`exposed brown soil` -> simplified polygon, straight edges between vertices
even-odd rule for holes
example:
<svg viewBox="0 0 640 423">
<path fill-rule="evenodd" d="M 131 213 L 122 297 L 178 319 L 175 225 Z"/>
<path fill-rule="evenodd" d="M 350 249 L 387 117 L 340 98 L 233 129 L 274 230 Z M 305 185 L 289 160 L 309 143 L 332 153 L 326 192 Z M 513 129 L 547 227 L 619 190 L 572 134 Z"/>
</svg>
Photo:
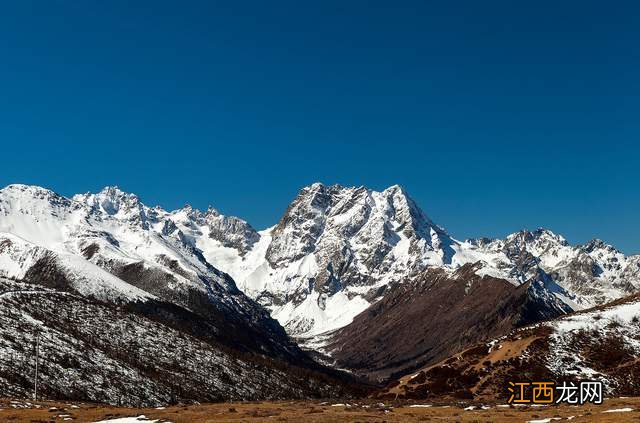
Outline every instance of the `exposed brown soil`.
<svg viewBox="0 0 640 423">
<path fill-rule="evenodd" d="M 550 329 L 544 327 L 520 331 L 490 347 L 483 343 L 467 349 L 433 365 L 427 366 L 412 374 L 403 377 L 373 395 L 373 397 L 390 400 L 403 399 L 442 399 L 507 400 L 507 382 L 525 380 L 554 380 L 553 375 L 543 366 L 538 358 L 546 353 L 548 346 L 547 337 Z M 526 350 L 527 356 L 522 355 Z"/>
<path fill-rule="evenodd" d="M 606 400 L 602 405 L 531 407 L 511 407 L 500 404 L 488 404 L 457 402 L 445 403 L 377 402 L 351 402 L 347 403 L 312 401 L 288 402 L 257 402 L 227 403 L 175 406 L 162 409 L 141 409 L 119 408 L 90 404 L 78 404 L 47 402 L 40 402 L 27 408 L 18 408 L 25 406 L 25 401 L 0 400 L 0 422 L 57 422 L 61 421 L 88 422 L 144 415 L 149 419 L 161 422 L 185 423 L 274 421 L 309 422 L 409 422 L 420 421 L 443 422 L 521 422 L 551 418 L 565 421 L 572 415 L 571 422 L 615 422 L 636 421 L 640 419 L 640 398 L 617 398 Z M 603 413 L 607 410 L 617 410 L 631 407 L 632 411 Z M 471 406 L 477 407 L 471 411 L 463 409 Z"/>
</svg>

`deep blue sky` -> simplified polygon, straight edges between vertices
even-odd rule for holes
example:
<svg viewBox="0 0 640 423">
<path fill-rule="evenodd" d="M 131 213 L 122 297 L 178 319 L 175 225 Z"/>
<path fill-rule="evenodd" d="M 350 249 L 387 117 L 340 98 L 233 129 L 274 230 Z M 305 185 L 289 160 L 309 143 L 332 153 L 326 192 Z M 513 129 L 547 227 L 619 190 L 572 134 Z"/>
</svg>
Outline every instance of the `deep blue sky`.
<svg viewBox="0 0 640 423">
<path fill-rule="evenodd" d="M 598 236 L 628 253 L 640 252 L 640 145 L 640 6 L 639 2 L 565 1 L 515 2 L 346 1 L 288 2 L 242 1 L 214 2 L 24 1 L 4 2 L 0 15 L 0 186 L 15 182 L 43 185 L 66 195 L 114 184 L 140 195 L 145 202 L 174 209 L 188 202 L 200 208 L 212 204 L 225 213 L 241 216 L 260 229 L 275 223 L 300 187 L 315 181 L 382 188 L 401 183 L 430 216 L 457 237 L 502 236 L 522 228 L 547 227 L 578 243 Z"/>
</svg>

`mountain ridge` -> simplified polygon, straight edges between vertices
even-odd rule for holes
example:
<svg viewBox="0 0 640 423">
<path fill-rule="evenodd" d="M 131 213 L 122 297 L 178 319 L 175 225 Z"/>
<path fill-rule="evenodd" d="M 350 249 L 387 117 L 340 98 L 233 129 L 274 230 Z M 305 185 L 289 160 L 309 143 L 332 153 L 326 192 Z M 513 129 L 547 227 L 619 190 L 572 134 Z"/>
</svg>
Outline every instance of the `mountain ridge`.
<svg viewBox="0 0 640 423">
<path fill-rule="evenodd" d="M 258 353 L 303 365 L 312 363 L 261 306 L 243 294 L 228 275 L 209 264 L 189 240 L 178 232 L 169 234 L 162 230 L 167 222 L 162 216 L 163 210 L 145 207 L 136 196 L 113 189 L 105 190 L 109 197 L 87 204 L 63 197 L 43 188 L 20 185 L 12 185 L 0 191 L 0 276 L 18 279 L 55 289 L 79 294 L 92 299 L 113 304 L 154 302 L 160 306 L 145 311 L 149 317 L 166 318 L 169 323 L 196 318 L 211 331 L 210 338 L 229 347 Z"/>
<path fill-rule="evenodd" d="M 113 187 L 68 198 L 43 188 L 17 184 L 0 189 L 0 276 L 59 292 L 65 292 L 130 310 L 141 329 L 157 323 L 215 346 L 266 358 L 270 367 L 283 362 L 298 368 L 327 370 L 313 360 L 352 372 L 363 380 L 381 382 L 424 365 L 430 365 L 458 349 L 503 334 L 519 326 L 607 303 L 640 291 L 640 256 L 627 256 L 598 238 L 581 245 L 570 245 L 565 238 L 547 229 L 521 230 L 501 239 L 478 238 L 459 241 L 430 219 L 402 187 L 395 185 L 382 191 L 317 183 L 301 189 L 276 225 L 259 232 L 241 218 L 223 215 L 211 206 L 205 212 L 188 206 L 171 211 L 145 205 L 138 196 Z M 338 392 L 342 382 L 328 378 L 322 392 Z M 318 394 L 311 385 L 297 384 L 298 396 Z M 419 326 L 418 338 L 408 342 L 415 324 Z M 275 381 L 284 391 L 292 387 L 284 381 Z M 243 364 L 233 368 L 242 373 Z"/>
<path fill-rule="evenodd" d="M 171 211 L 144 205 L 137 195 L 124 192 L 116 187 L 107 187 L 97 193 L 78 194 L 69 199 L 42 188 L 18 184 L 9 186 L 1 191 L 21 192 L 27 197 L 47 199 L 54 208 L 65 207 L 84 211 L 88 215 L 97 214 L 102 222 L 114 220 L 149 233 L 188 253 L 196 267 L 211 265 L 231 276 L 234 285 L 270 310 L 291 335 L 311 338 L 345 326 L 357 315 L 379 299 L 390 286 L 413 277 L 428 267 L 458 268 L 468 263 L 480 262 L 479 274 L 503 278 L 517 285 L 535 278 L 573 309 L 589 307 L 636 291 L 640 285 L 640 256 L 626 256 L 610 245 L 596 239 L 573 247 L 563 237 L 543 228 L 515 232 L 502 239 L 479 238 L 458 241 L 430 219 L 400 185 L 394 185 L 382 191 L 374 191 L 363 186 L 351 187 L 315 183 L 301 189 L 277 224 L 259 232 L 247 222 L 234 216 L 225 216 L 211 206 L 206 212 L 187 206 Z M 106 237 L 94 246 L 87 242 L 81 245 L 87 252 L 102 248 L 102 252 L 120 248 Z M 174 266 L 171 258 L 158 260 L 154 255 L 153 261 L 165 261 L 164 268 Z M 98 261 L 93 254 L 90 260 Z M 45 244 L 55 240 L 45 239 Z"/>
</svg>

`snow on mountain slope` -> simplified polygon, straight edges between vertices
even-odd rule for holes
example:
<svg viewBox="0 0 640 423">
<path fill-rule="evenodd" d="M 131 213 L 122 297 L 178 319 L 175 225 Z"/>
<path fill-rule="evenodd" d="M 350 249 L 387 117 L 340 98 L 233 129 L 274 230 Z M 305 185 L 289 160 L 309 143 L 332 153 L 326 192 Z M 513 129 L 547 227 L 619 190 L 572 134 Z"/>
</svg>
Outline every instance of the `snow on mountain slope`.
<svg viewBox="0 0 640 423">
<path fill-rule="evenodd" d="M 479 252 L 491 258 L 483 271 L 490 272 L 517 283 L 532 279 L 553 281 L 563 292 L 566 301 L 575 309 L 583 309 L 607 302 L 637 292 L 640 288 L 639 256 L 626 257 L 613 247 L 600 240 L 593 240 L 584 245 L 572 246 L 562 237 L 544 229 L 539 229 L 532 232 L 526 230 L 509 235 L 505 240 L 469 240 L 465 244 L 471 246 L 470 251 Z"/>
<path fill-rule="evenodd" d="M 393 186 L 380 192 L 361 187 L 328 186 L 317 183 L 302 189 L 275 226 L 259 232 L 239 218 L 223 215 L 211 207 L 204 212 L 188 206 L 171 212 L 145 206 L 137 196 L 109 187 L 96 194 L 87 193 L 68 199 L 41 188 L 14 184 L 0 191 L 0 231 L 11 233 L 55 252 L 80 256 L 124 280 L 154 295 L 186 306 L 191 301 L 181 292 L 194 292 L 213 298 L 229 307 L 251 309 L 239 295 L 236 287 L 268 308 L 289 333 L 301 337 L 314 336 L 346 326 L 361 312 L 382 297 L 390 286 L 411 279 L 429 267 L 439 267 L 453 271 L 468 263 L 479 263 L 476 273 L 508 280 L 515 285 L 532 282 L 541 298 L 550 295 L 560 299 L 574 309 L 582 309 L 638 291 L 640 287 L 640 256 L 626 257 L 609 245 L 596 240 L 582 246 L 572 246 L 562 237 L 544 229 L 516 232 L 503 240 L 477 239 L 458 241 L 431 221 L 401 187 Z"/>
<path fill-rule="evenodd" d="M 199 225 L 195 231 L 205 235 L 195 241 L 208 260 L 232 276 L 243 291 L 271 309 L 273 314 L 292 334 L 311 336 L 344 326 L 382 294 L 386 285 L 419 271 L 430 265 L 442 265 L 450 262 L 454 251 L 452 247 L 455 243 L 442 229 L 431 222 L 399 186 L 393 186 L 380 193 L 364 188 L 346 188 L 339 186 L 327 186 L 317 183 L 302 190 L 276 226 L 260 233 L 250 250 L 243 252 L 227 247 L 209 236 L 207 229 Z M 189 223 L 181 214 L 177 225 L 188 234 Z"/>
<path fill-rule="evenodd" d="M 574 309 L 580 309 L 634 292 L 640 287 L 639 257 L 625 257 L 610 246 L 596 241 L 584 246 L 570 246 L 564 238 L 544 229 L 514 233 L 503 240 L 486 239 L 457 241 L 429 219 L 401 187 L 395 185 L 379 193 L 362 187 L 327 186 L 317 183 L 301 190 L 276 226 L 263 231 L 234 231 L 234 237 L 245 237 L 242 248 L 237 248 L 213 235 L 201 212 L 190 209 L 173 212 L 171 218 L 185 235 L 194 241 L 208 261 L 232 276 L 240 289 L 269 308 L 289 333 L 302 337 L 311 337 L 345 326 L 357 315 L 382 296 L 390 285 L 410 279 L 428 267 L 433 266 L 454 270 L 468 263 L 480 262 L 478 274 L 507 279 L 516 286 L 534 280 L 538 296 L 553 295 Z"/>
<path fill-rule="evenodd" d="M 0 191 L 0 230 L 6 232 L 0 257 L 0 274 L 20 278 L 57 289 L 69 290 L 107 302 L 127 302 L 150 301 L 148 306 L 136 305 L 142 312 L 160 319 L 169 319 L 170 324 L 188 324 L 193 317 L 166 304 L 174 304 L 207 320 L 208 329 L 216 333 L 216 340 L 234 348 L 245 349 L 289 360 L 306 360 L 298 348 L 287 338 L 286 334 L 261 306 L 242 293 L 231 278 L 211 265 L 191 239 L 178 229 L 163 209 L 146 207 L 135 195 L 125 193 L 116 188 L 106 188 L 99 193 L 79 195 L 70 200 L 43 188 L 21 185 L 10 185 Z M 215 223 L 229 222 L 214 215 Z"/>
<path fill-rule="evenodd" d="M 587 312 L 568 316 L 548 324 L 553 330 L 550 339 L 551 346 L 549 356 L 547 360 L 549 368 L 554 372 L 566 374 L 588 379 L 601 374 L 603 362 L 596 362 L 585 353 L 577 349 L 583 349 L 589 343 L 601 344 L 606 343 L 610 345 L 598 345 L 602 348 L 618 347 L 620 351 L 630 355 L 637 359 L 640 355 L 640 299 L 636 297 L 627 301 Z M 617 383 L 614 378 L 607 381 L 610 389 Z M 611 359 L 616 359 L 612 354 Z"/>
<path fill-rule="evenodd" d="M 127 266 L 138 265 L 148 274 L 169 275 L 166 288 L 170 290 L 191 289 L 206 294 L 217 290 L 238 293 L 233 281 L 211 266 L 191 244 L 180 233 L 170 234 L 161 230 L 169 221 L 163 218 L 168 214 L 159 208 L 152 209 L 143 205 L 135 195 L 124 193 L 116 188 L 107 188 L 98 194 L 79 195 L 70 200 L 43 188 L 20 185 L 11 185 L 0 191 L 0 231 L 13 234 L 32 244 L 55 252 L 71 266 L 79 266 L 78 273 L 95 267 L 90 267 L 88 261 L 121 278 L 120 271 Z M 145 287 L 152 291 L 160 287 Z M 227 301 L 222 296 L 218 301 Z"/>
<path fill-rule="evenodd" d="M 84 218 L 86 214 L 81 205 L 72 201 L 53 192 L 39 187 L 15 184 L 0 190 L 0 232 L 12 233 L 34 244 L 53 250 L 64 250 L 64 245 L 67 228 L 83 224 Z"/>
<path fill-rule="evenodd" d="M 35 269 L 49 265 L 49 269 L 53 268 L 63 273 L 70 284 L 69 288 L 83 295 L 106 301 L 144 301 L 156 297 L 123 281 L 97 266 L 75 255 L 55 252 L 35 245 L 13 234 L 0 233 L 0 276 L 24 280 L 30 280 Z"/>
</svg>

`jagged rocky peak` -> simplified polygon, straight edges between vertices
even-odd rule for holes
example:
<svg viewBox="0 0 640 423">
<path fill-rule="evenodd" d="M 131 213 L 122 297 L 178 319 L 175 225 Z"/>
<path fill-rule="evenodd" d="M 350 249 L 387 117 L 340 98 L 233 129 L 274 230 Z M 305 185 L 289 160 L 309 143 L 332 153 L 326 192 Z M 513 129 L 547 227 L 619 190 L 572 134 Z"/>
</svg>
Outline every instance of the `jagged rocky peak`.
<svg viewBox="0 0 640 423">
<path fill-rule="evenodd" d="M 141 207 L 142 204 L 138 196 L 132 193 L 123 192 L 118 186 L 107 186 L 97 193 L 92 193 L 88 192 L 84 194 L 78 194 L 73 197 L 74 200 L 84 203 L 109 215 L 117 215 L 121 210 Z"/>
<path fill-rule="evenodd" d="M 139 225 L 144 229 L 148 229 L 158 223 L 160 224 L 160 232 L 165 236 L 176 233 L 178 222 L 193 230 L 195 234 L 201 235 L 203 227 L 207 227 L 206 232 L 210 238 L 219 241 L 223 246 L 237 249 L 242 256 L 258 241 L 260 237 L 256 230 L 244 220 L 231 216 L 224 216 L 211 206 L 204 212 L 187 204 L 182 208 L 169 213 L 158 206 L 151 208 L 143 204 L 137 195 L 125 192 L 115 186 L 109 186 L 95 194 L 91 193 L 77 195 L 73 197 L 75 201 L 86 205 L 99 215 L 107 215 L 119 220 Z"/>
<path fill-rule="evenodd" d="M 272 241 L 267 252 L 267 260 L 274 266 L 301 259 L 308 254 L 321 249 L 329 243 L 340 249 L 352 249 L 357 245 L 367 249 L 373 264 L 379 264 L 389 251 L 401 241 L 406 240 L 412 249 L 440 249 L 444 245 L 450 243 L 450 239 L 444 230 L 435 225 L 419 208 L 400 186 L 394 185 L 381 192 L 374 191 L 363 187 L 347 187 L 315 183 L 300 191 L 272 232 Z M 421 239 L 423 245 L 416 245 Z"/>
<path fill-rule="evenodd" d="M 449 261 L 453 253 L 451 246 L 454 242 L 444 230 L 434 224 L 419 208 L 400 186 L 395 185 L 380 192 L 362 187 L 346 187 L 316 183 L 302 189 L 271 234 L 272 240 L 266 252 L 266 258 L 273 268 L 285 267 L 304 259 L 306 264 L 312 263 L 319 269 L 313 280 L 316 287 L 322 286 L 332 293 L 347 285 L 369 285 L 384 278 L 394 279 L 394 275 L 406 275 L 420 270 L 429 264 L 442 264 Z"/>
<path fill-rule="evenodd" d="M 389 202 L 388 216 L 400 224 L 404 234 L 408 237 L 416 236 L 421 238 L 430 239 L 432 236 L 432 230 L 447 236 L 445 231 L 441 228 L 435 225 L 424 213 L 409 196 L 401 186 L 397 185 L 393 185 L 382 192 L 381 195 Z"/>
<path fill-rule="evenodd" d="M 565 238 L 547 229 L 539 228 L 537 230 L 531 231 L 525 229 L 507 236 L 505 242 L 508 244 L 515 244 L 525 246 L 541 247 L 556 246 L 567 246 L 568 244 Z"/>
<path fill-rule="evenodd" d="M 173 212 L 173 214 L 180 213 L 180 212 L 184 213 L 186 217 L 195 222 L 201 223 L 204 218 L 204 213 L 200 210 L 191 206 L 190 204 L 186 204 L 185 206 L 180 209 Z"/>
<path fill-rule="evenodd" d="M 582 245 L 578 246 L 581 250 L 588 254 L 593 253 L 597 251 L 606 251 L 612 253 L 620 253 L 616 248 L 600 239 L 593 239 L 588 242 Z"/>
<path fill-rule="evenodd" d="M 584 244 L 576 247 L 577 255 L 576 260 L 580 260 L 583 262 L 593 261 L 593 268 L 592 275 L 597 276 L 604 273 L 618 273 L 624 269 L 627 260 L 622 253 L 612 246 L 599 239 L 594 239 Z M 588 257 L 588 261 L 585 257 Z"/>
<path fill-rule="evenodd" d="M 518 253 L 528 251 L 535 255 L 542 254 L 551 249 L 555 248 L 570 247 L 565 238 L 547 229 L 539 228 L 533 231 L 525 229 L 513 233 L 502 239 L 484 237 L 467 239 L 465 242 L 475 247 L 487 250 L 502 251 L 508 255 L 511 253 Z"/>
<path fill-rule="evenodd" d="M 93 210 L 116 218 L 120 220 L 141 224 L 146 228 L 148 225 L 149 221 L 154 221 L 157 217 L 158 209 L 153 209 L 145 206 L 135 194 L 125 192 L 116 186 L 107 186 L 96 194 L 92 193 L 78 194 L 73 197 L 73 200 L 87 205 Z"/>
<path fill-rule="evenodd" d="M 556 234 L 549 230 L 540 228 L 534 231 L 523 230 L 510 235 L 505 239 L 504 244 L 501 249 L 505 254 L 519 266 L 528 268 L 535 265 L 540 262 L 554 266 L 560 262 L 567 259 L 570 254 L 572 249 L 564 237 Z M 529 263 L 524 266 L 524 262 Z"/>
<path fill-rule="evenodd" d="M 498 242 L 498 240 L 494 238 L 484 237 L 480 237 L 478 238 L 469 238 L 465 240 L 465 243 L 467 243 L 475 247 L 482 248 L 487 248 L 497 242 Z"/>
<path fill-rule="evenodd" d="M 210 205 L 205 212 L 186 204 L 183 208 L 174 211 L 170 213 L 170 218 L 179 222 L 193 232 L 192 235 L 202 236 L 203 234 L 209 238 L 217 241 L 224 247 L 236 249 L 240 256 L 244 256 L 260 238 L 259 233 L 247 222 L 237 217 L 224 215 Z"/>
<path fill-rule="evenodd" d="M 220 214 L 217 210 L 210 206 L 204 216 L 204 220 L 209 229 L 209 237 L 219 241 L 223 246 L 237 249 L 242 256 L 261 238 L 258 232 L 247 222 L 239 218 Z"/>
<path fill-rule="evenodd" d="M 314 251 L 317 243 L 324 229 L 327 219 L 329 210 L 343 189 L 340 185 L 329 186 L 319 183 L 314 183 L 313 185 L 303 188 L 289 206 L 281 219 L 272 232 L 272 241 L 267 251 L 267 259 L 273 266 L 277 266 L 282 262 L 297 260 Z M 350 200 L 355 201 L 361 195 L 352 190 Z M 342 204 L 343 211 L 353 205 Z"/>
</svg>

